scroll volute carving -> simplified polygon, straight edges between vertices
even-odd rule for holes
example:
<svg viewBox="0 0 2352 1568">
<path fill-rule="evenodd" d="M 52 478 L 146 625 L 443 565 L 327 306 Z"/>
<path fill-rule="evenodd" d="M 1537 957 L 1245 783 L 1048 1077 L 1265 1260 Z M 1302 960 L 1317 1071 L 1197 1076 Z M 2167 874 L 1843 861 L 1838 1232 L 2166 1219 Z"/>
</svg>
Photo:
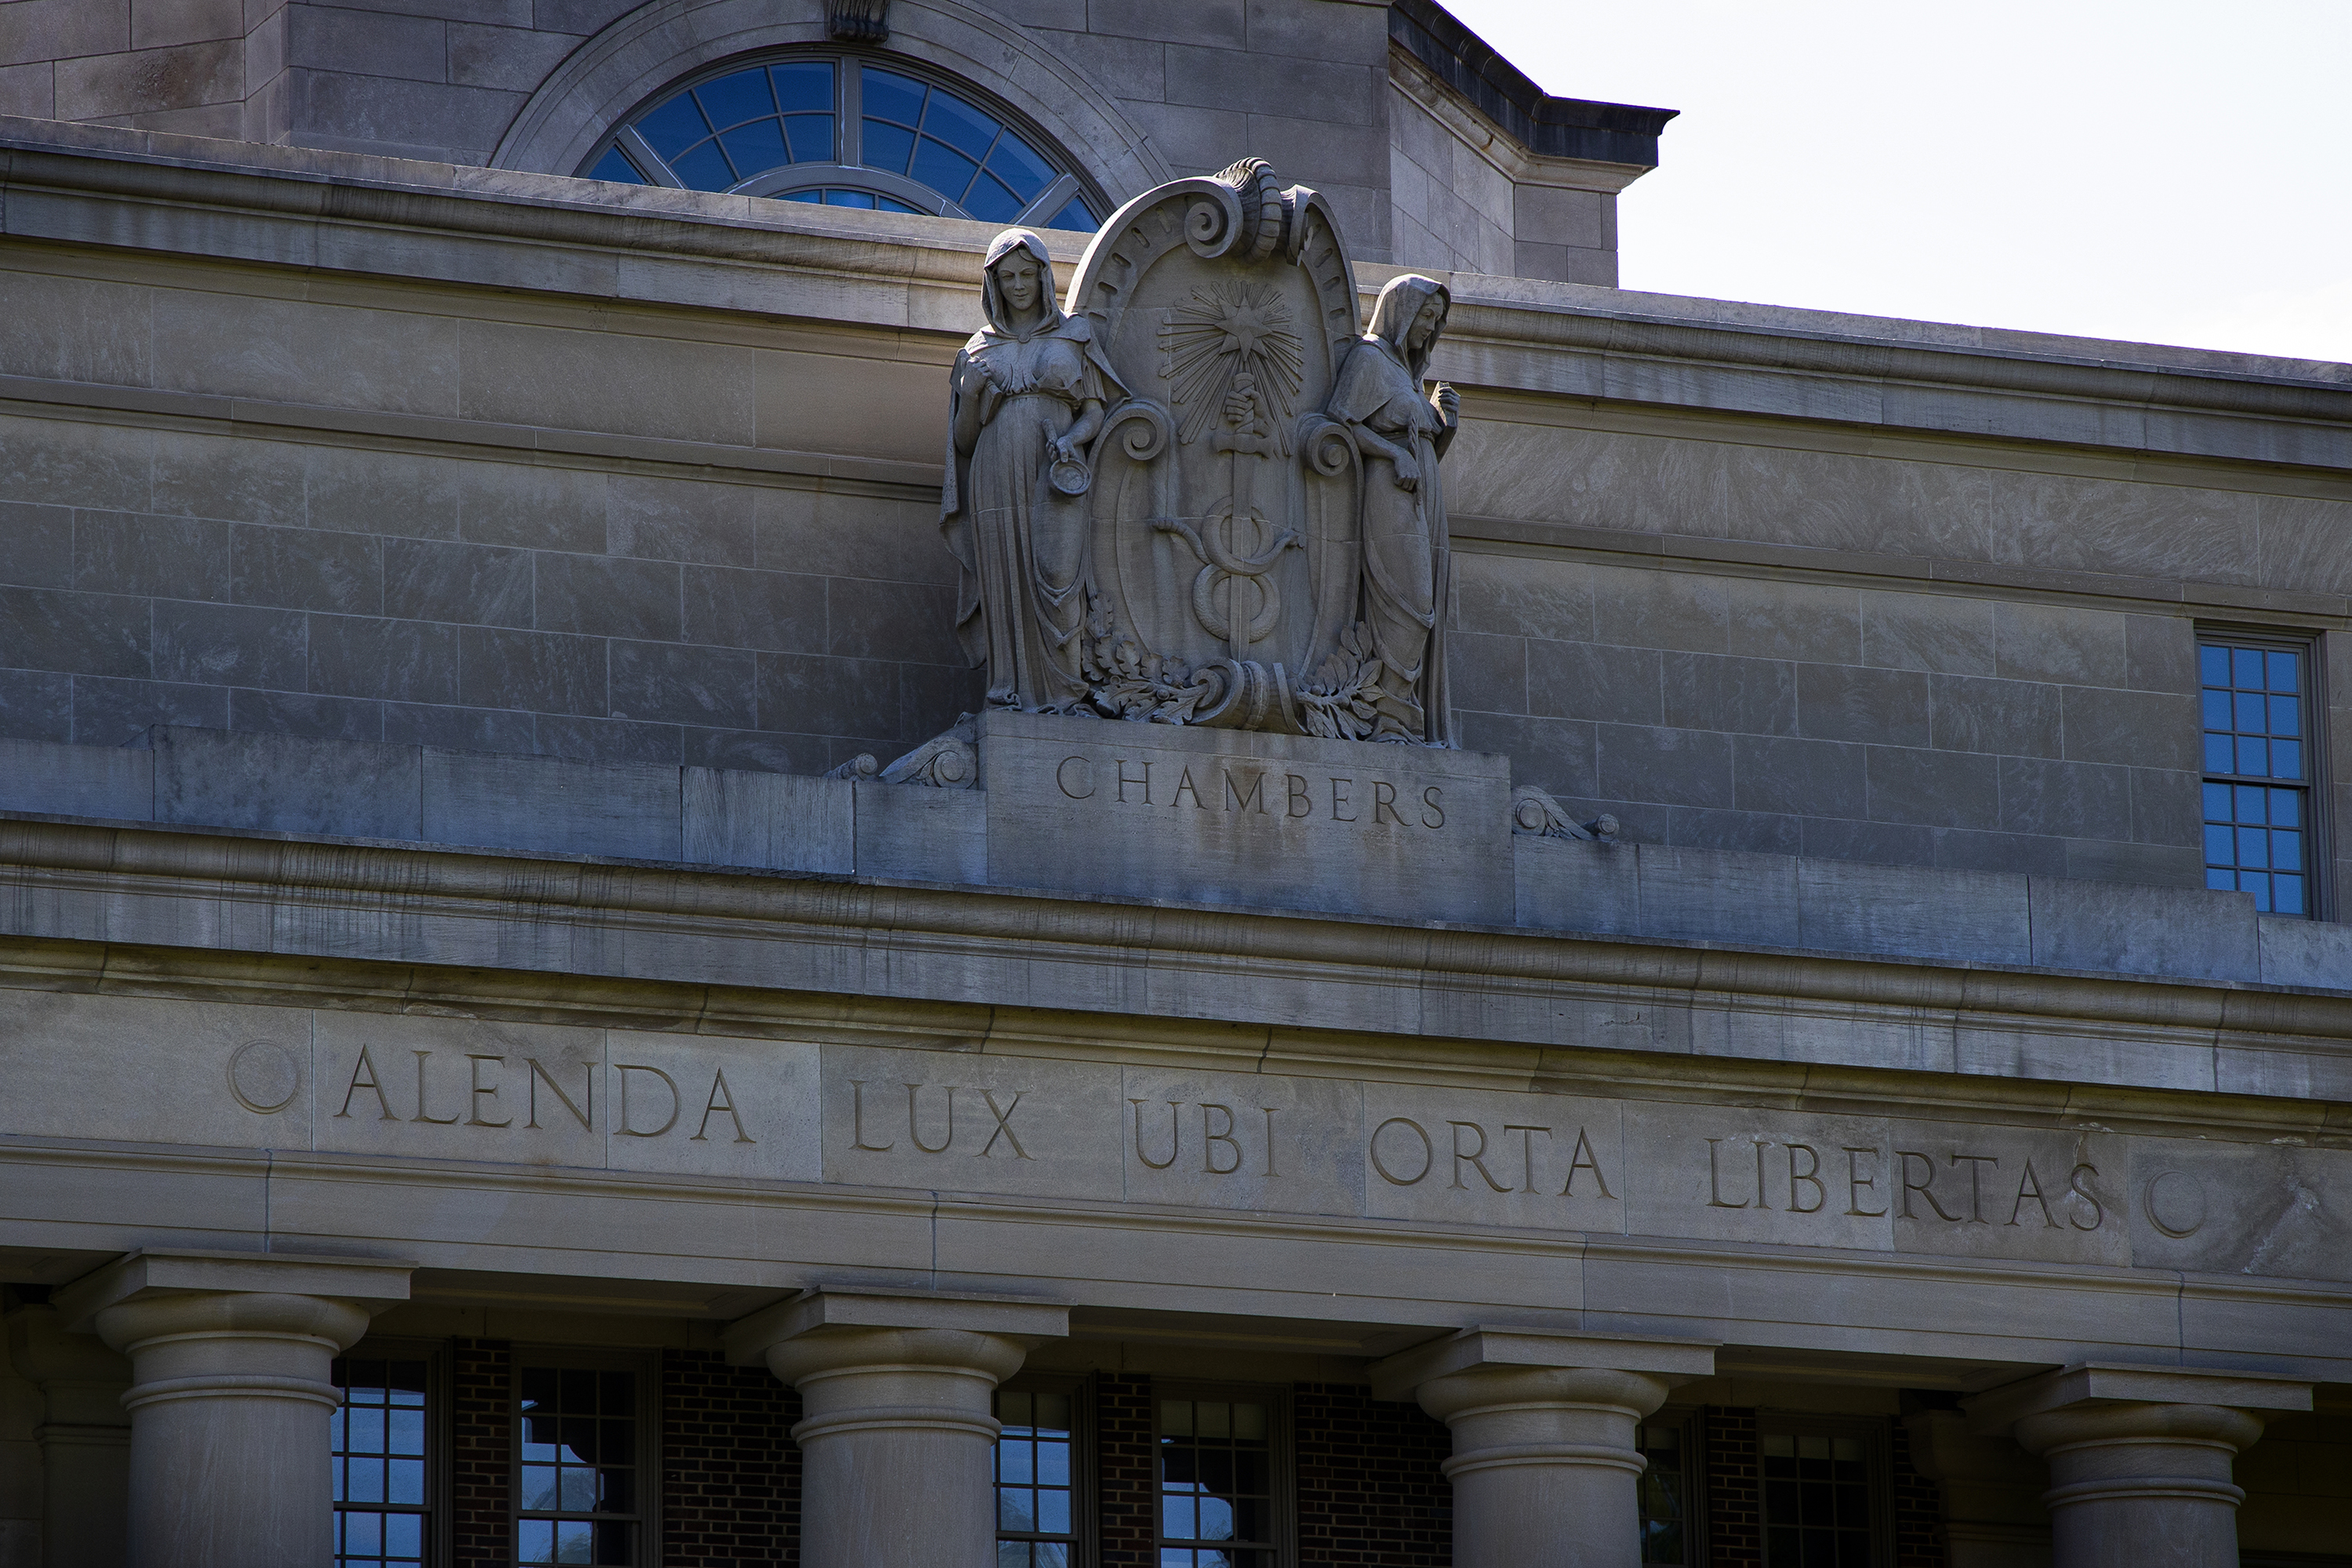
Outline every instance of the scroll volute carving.
<svg viewBox="0 0 2352 1568">
<path fill-rule="evenodd" d="M 1451 744 L 1444 640 L 1449 555 L 1440 461 L 1458 424 L 1453 389 L 1425 385 L 1425 368 L 1451 301 L 1442 283 L 1409 275 L 1386 287 L 1368 331 L 1360 321 L 1355 280 L 1328 203 L 1250 158 L 1214 176 L 1175 180 L 1128 203 L 1097 234 L 1059 309 L 1049 260 L 1037 237 L 1009 230 L 990 250 L 983 292 L 991 322 L 958 355 L 945 528 L 965 571 L 960 620 L 968 654 L 989 669 L 989 701 L 1017 709 L 1366 740 Z"/>
</svg>

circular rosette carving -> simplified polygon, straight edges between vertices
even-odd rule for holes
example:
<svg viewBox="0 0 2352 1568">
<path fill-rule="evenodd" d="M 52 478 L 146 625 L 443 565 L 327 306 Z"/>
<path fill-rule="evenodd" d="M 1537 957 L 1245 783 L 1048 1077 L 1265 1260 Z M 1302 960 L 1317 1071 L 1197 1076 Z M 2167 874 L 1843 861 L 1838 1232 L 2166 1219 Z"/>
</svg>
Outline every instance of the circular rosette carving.
<svg viewBox="0 0 2352 1568">
<path fill-rule="evenodd" d="M 1187 243 L 1193 253 L 1205 260 L 1222 257 L 1230 249 L 1241 226 L 1240 202 L 1227 192 L 1222 190 L 1195 196 L 1187 210 L 1184 231 Z"/>
<path fill-rule="evenodd" d="M 1359 452 L 1349 429 L 1318 415 L 1309 415 L 1300 422 L 1299 447 L 1303 460 L 1313 473 L 1327 479 L 1338 479 L 1350 474 L 1359 463 Z"/>
</svg>

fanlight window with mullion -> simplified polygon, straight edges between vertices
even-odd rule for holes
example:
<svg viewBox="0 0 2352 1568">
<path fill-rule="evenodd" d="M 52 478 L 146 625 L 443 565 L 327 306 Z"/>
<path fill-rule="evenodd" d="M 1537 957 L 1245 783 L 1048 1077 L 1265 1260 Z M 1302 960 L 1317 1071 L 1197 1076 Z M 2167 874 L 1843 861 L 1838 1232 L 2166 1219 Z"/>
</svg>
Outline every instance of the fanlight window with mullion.
<svg viewBox="0 0 2352 1568">
<path fill-rule="evenodd" d="M 1100 226 L 1098 207 L 1077 176 L 1000 116 L 940 83 L 855 57 L 770 59 L 711 75 L 666 95 L 630 117 L 580 171 L 587 177 L 627 184 L 666 185 L 906 213 L 923 213 L 1087 232 Z"/>
</svg>

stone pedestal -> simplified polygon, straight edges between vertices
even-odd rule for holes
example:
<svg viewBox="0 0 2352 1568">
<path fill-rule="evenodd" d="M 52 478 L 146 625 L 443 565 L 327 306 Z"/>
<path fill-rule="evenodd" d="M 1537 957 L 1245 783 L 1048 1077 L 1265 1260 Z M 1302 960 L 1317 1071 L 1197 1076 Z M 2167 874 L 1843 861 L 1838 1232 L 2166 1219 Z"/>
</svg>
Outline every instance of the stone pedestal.
<svg viewBox="0 0 2352 1568">
<path fill-rule="evenodd" d="M 1917 1412 L 1904 1418 L 1914 1464 L 1922 1474 L 1937 1484 L 1942 1506 L 1947 1568 L 2050 1568 L 2052 1549 L 2049 1519 L 2040 1497 L 2048 1486 L 2045 1467 L 2007 1436 L 1986 1436 L 1969 1429 L 1969 1417 L 1957 1409 Z"/>
<path fill-rule="evenodd" d="M 128 1522 L 129 1560 L 133 1568 L 311 1568 L 332 1557 L 329 1415 L 341 1397 L 330 1379 L 331 1359 L 362 1337 L 373 1312 L 407 1297 L 408 1265 L 268 1254 L 144 1252 L 131 1255 L 58 1292 L 55 1305 L 68 1328 L 94 1333 L 131 1359 L 131 1384 L 121 1400 L 131 1415 Z"/>
<path fill-rule="evenodd" d="M 1637 1482 L 1646 1464 L 1635 1447 L 1640 1420 L 1658 1408 L 1675 1385 L 1712 1373 L 1714 1346 L 1696 1342 L 1545 1333 L 1514 1329 L 1478 1329 L 1390 1358 L 1372 1368 L 1375 1398 L 1413 1398 L 1452 1429 L 1454 1452 L 1443 1468 L 1454 1491 L 1453 1561 L 1456 1568 L 1638 1568 L 1640 1557 Z"/>
<path fill-rule="evenodd" d="M 2244 1494 L 2231 1479 L 2235 1455 L 2259 1438 L 2266 1420 L 2280 1413 L 2311 1408 L 2309 1384 L 2294 1380 L 2231 1372 L 2093 1364 L 2073 1367 L 1989 1393 L 1967 1403 L 1971 1426 L 1980 1433 L 2010 1432 L 2022 1447 L 2046 1461 L 2051 1485 L 2042 1499 L 2051 1513 L 2053 1568 L 2227 1568 L 2239 1561 L 2235 1511 Z"/>
<path fill-rule="evenodd" d="M 44 1401 L 43 1420 L 34 1433 L 43 1467 L 42 1568 L 122 1568 L 127 1561 L 126 1516 L 129 1494 L 130 1417 L 121 1403 L 132 1373 L 125 1358 L 88 1335 L 67 1332 L 54 1306 L 40 1304 L 18 1308 L 6 1321 L 9 1352 L 16 1371 L 38 1387 Z"/>
<path fill-rule="evenodd" d="M 982 716 L 978 756 L 988 825 L 988 880 L 995 884 L 1215 903 L 1252 903 L 1383 917 L 1509 924 L 1516 917 L 1508 758 L 1425 747 L 995 710 Z"/>
<path fill-rule="evenodd" d="M 803 1450 L 801 1560 L 805 1568 L 967 1568 L 993 1560 L 996 1530 L 991 1453 L 999 1429 L 991 1397 L 998 1384 L 1019 1369 L 1032 1345 L 1067 1332 L 1067 1309 L 1057 1304 L 1008 1298 L 817 1290 L 750 1317 L 728 1330 L 730 1358 L 740 1365 L 762 1362 L 803 1394 L 803 1416 L 791 1434 Z"/>
</svg>

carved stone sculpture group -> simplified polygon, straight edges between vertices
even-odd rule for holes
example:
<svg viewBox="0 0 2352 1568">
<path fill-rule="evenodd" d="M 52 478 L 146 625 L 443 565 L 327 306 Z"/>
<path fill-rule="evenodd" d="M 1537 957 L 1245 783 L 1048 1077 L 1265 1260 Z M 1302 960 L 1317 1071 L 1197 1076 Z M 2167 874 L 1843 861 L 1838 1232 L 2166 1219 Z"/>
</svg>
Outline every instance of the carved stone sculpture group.
<svg viewBox="0 0 2352 1568">
<path fill-rule="evenodd" d="M 1121 207 L 1092 243 L 1063 303 L 1044 242 L 1024 229 L 1001 234 L 986 254 L 982 291 L 986 320 L 954 361 L 943 531 L 962 569 L 957 623 L 966 654 L 986 671 L 989 703 L 1025 710 L 1443 746 L 1454 744 L 1443 640 L 1450 555 L 1441 462 L 1459 426 L 1454 389 L 1426 386 L 1427 366 L 1451 303 L 1443 283 L 1409 274 L 1386 285 L 1365 331 L 1353 278 L 1327 205 L 1313 190 L 1281 187 L 1265 163 L 1248 159 L 1214 177 L 1173 181 Z"/>
</svg>

